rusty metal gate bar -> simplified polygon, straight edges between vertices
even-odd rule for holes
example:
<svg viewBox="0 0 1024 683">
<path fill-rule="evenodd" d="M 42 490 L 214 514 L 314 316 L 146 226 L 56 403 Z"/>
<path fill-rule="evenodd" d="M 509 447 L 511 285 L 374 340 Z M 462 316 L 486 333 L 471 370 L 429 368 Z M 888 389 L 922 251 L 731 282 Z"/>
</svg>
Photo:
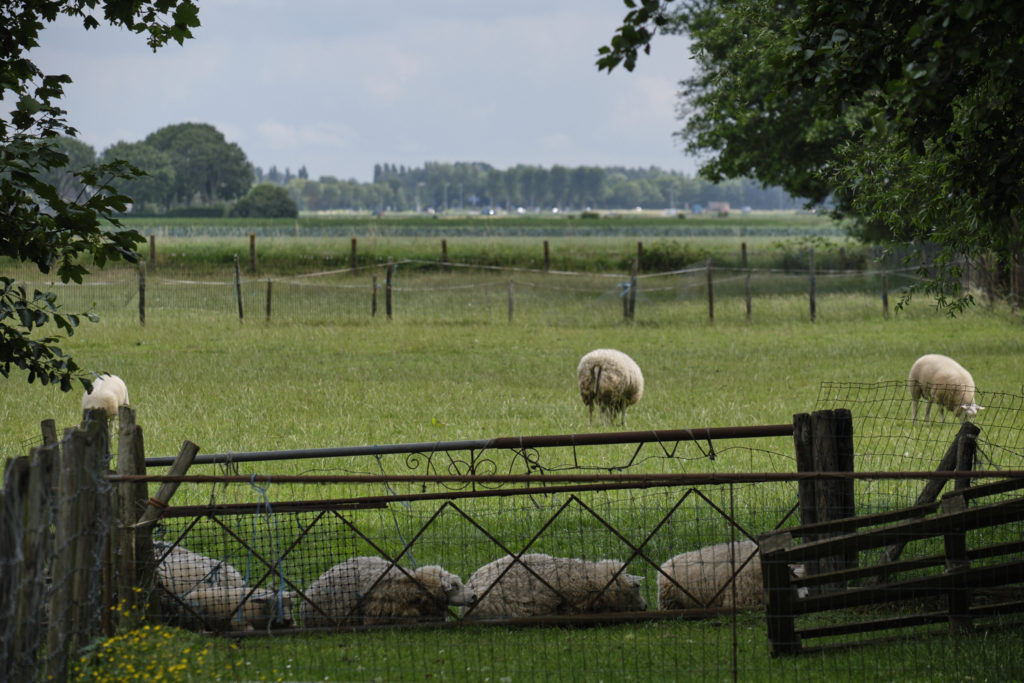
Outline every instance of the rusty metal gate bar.
<svg viewBox="0 0 1024 683">
<path fill-rule="evenodd" d="M 521 454 L 529 449 L 594 445 L 635 444 L 726 439 L 743 439 L 763 437 L 792 436 L 793 424 L 698 428 L 689 429 L 634 431 L 538 436 L 503 437 L 490 439 L 328 448 L 210 454 L 197 456 L 192 464 L 215 464 L 315 458 L 328 458 L 393 454 L 420 454 L 453 451 L 478 451 L 496 449 L 517 451 Z M 170 466 L 174 461 L 173 457 L 146 458 L 146 467 Z"/>
</svg>

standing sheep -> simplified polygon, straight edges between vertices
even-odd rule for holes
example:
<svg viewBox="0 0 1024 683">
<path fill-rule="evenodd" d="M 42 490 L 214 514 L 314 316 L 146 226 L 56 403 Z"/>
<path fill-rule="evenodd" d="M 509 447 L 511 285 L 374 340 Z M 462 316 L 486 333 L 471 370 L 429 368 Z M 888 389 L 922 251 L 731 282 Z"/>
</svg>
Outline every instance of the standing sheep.
<svg viewBox="0 0 1024 683">
<path fill-rule="evenodd" d="M 624 425 L 626 409 L 640 400 L 643 394 L 644 384 L 643 376 L 639 367 L 627 354 L 614 349 L 596 349 L 584 355 L 578 364 L 577 373 L 580 394 L 584 404 L 588 407 L 592 419 L 594 404 L 598 406 L 601 412 L 610 421 L 620 414 Z"/>
<path fill-rule="evenodd" d="M 106 374 L 100 374 L 92 383 L 92 389 L 83 395 L 81 406 L 83 411 L 94 409 L 103 409 L 109 417 L 116 417 L 120 406 L 129 406 L 129 400 L 127 388 L 123 380 L 116 375 Z"/>
<path fill-rule="evenodd" d="M 566 615 L 646 610 L 646 603 L 640 592 L 641 577 L 627 574 L 623 562 L 616 560 L 589 561 L 576 558 L 562 558 L 537 553 L 523 555 L 517 560 L 510 554 L 478 569 L 467 582 L 479 599 L 473 607 L 462 610 L 466 619 L 524 617 L 561 614 Z"/>
<path fill-rule="evenodd" d="M 964 422 L 975 417 L 982 407 L 974 403 L 975 391 L 974 381 L 970 373 L 952 358 L 938 354 L 927 354 L 916 360 L 912 366 L 908 378 L 908 388 L 912 402 L 912 421 L 916 423 L 919 399 L 923 397 L 928 400 L 924 419 L 928 421 L 933 401 L 950 411 Z M 940 418 L 944 415 L 940 411 Z"/>
<path fill-rule="evenodd" d="M 680 554 L 663 563 L 658 578 L 658 603 L 661 610 L 709 607 L 750 608 L 762 606 L 764 602 L 761 564 L 757 543 L 747 540 L 733 543 L 723 543 Z M 730 580 L 735 583 L 735 604 L 733 600 L 733 586 L 729 585 Z"/>
<path fill-rule="evenodd" d="M 448 613 L 448 605 L 471 605 L 475 600 L 475 594 L 464 585 L 459 577 L 435 565 L 420 567 L 413 570 L 405 570 L 380 557 L 365 556 L 350 559 L 329 569 L 311 584 L 299 608 L 299 615 L 303 626 L 331 625 L 335 623 L 387 623 L 397 620 L 444 620 Z"/>
</svg>

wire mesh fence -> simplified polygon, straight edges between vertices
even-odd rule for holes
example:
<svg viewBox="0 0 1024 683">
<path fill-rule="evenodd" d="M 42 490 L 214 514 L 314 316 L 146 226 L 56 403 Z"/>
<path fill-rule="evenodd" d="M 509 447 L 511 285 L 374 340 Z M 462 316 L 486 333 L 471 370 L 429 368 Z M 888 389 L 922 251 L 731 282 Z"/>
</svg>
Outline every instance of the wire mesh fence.
<svg viewBox="0 0 1024 683">
<path fill-rule="evenodd" d="M 917 279 L 912 269 L 890 271 L 886 276 L 871 270 L 795 271 L 766 269 L 708 268 L 704 263 L 671 272 L 639 274 L 635 279 L 624 273 L 590 273 L 400 260 L 389 278 L 386 265 L 310 272 L 293 276 L 253 277 L 200 277 L 163 268 L 143 273 L 128 265 L 110 265 L 80 285 L 48 281 L 28 271 L 14 274 L 26 287 L 56 290 L 65 310 L 158 317 L 162 311 L 191 311 L 244 319 L 286 322 L 349 322 L 389 316 L 409 321 L 495 323 L 520 320 L 588 323 L 626 317 L 672 322 L 676 321 L 745 316 L 745 305 L 723 305 L 722 300 L 750 300 L 751 316 L 779 314 L 777 300 L 795 296 L 821 302 L 820 311 L 834 315 L 887 315 L 886 293 L 901 291 Z M 847 298 L 831 311 L 824 301 L 850 294 L 873 296 L 853 303 Z M 792 315 L 807 317 L 807 305 L 795 307 Z"/>
</svg>

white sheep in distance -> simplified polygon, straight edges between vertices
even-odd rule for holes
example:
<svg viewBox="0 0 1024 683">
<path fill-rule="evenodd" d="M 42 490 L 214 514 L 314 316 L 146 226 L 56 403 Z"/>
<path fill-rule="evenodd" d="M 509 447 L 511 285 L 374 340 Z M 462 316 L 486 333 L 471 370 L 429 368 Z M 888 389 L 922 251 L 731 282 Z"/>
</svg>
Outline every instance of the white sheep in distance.
<svg viewBox="0 0 1024 683">
<path fill-rule="evenodd" d="M 508 555 L 481 567 L 472 575 L 467 584 L 477 596 L 477 603 L 462 612 L 465 619 L 483 619 L 637 611 L 646 610 L 646 603 L 639 590 L 642 577 L 626 574 L 623 562 L 616 560 L 589 561 L 584 559 L 555 557 L 545 554 L 533 553 L 520 556 L 518 560 Z"/>
<path fill-rule="evenodd" d="M 383 558 L 371 556 L 353 558 L 332 567 L 310 585 L 299 607 L 299 616 L 304 627 L 340 624 L 371 624 L 421 620 L 442 621 L 447 617 L 449 605 L 471 605 L 475 600 L 475 595 L 457 576 L 436 565 L 425 566 L 414 569 L 403 569 Z"/>
<path fill-rule="evenodd" d="M 680 554 L 663 563 L 658 578 L 658 603 L 661 610 L 711 607 L 738 608 L 753 608 L 763 606 L 764 598 L 761 562 L 757 544 L 752 541 L 746 540 L 732 543 L 723 543 Z M 730 581 L 735 583 L 735 603 L 733 599 L 733 587 Z"/>
<path fill-rule="evenodd" d="M 912 421 L 916 423 L 918 411 L 918 400 L 923 397 L 927 399 L 926 409 L 924 419 L 928 421 L 933 402 L 950 411 L 963 422 L 975 417 L 982 407 L 974 402 L 975 394 L 974 380 L 969 372 L 953 359 L 939 354 L 927 354 L 917 359 L 911 367 L 907 381 L 912 403 Z M 940 419 L 944 416 L 940 409 Z"/>
<path fill-rule="evenodd" d="M 109 417 L 116 417 L 120 406 L 129 406 L 129 400 L 127 388 L 123 380 L 119 376 L 108 374 L 100 374 L 92 383 L 92 389 L 83 395 L 81 406 L 83 411 L 95 409 L 103 409 Z"/>
<path fill-rule="evenodd" d="M 635 361 L 623 352 L 613 349 L 595 349 L 582 356 L 577 368 L 577 376 L 580 394 L 584 404 L 588 407 L 592 420 L 594 404 L 598 406 L 602 414 L 610 421 L 620 414 L 624 425 L 626 409 L 641 399 L 644 388 L 644 380 L 640 368 Z"/>
</svg>

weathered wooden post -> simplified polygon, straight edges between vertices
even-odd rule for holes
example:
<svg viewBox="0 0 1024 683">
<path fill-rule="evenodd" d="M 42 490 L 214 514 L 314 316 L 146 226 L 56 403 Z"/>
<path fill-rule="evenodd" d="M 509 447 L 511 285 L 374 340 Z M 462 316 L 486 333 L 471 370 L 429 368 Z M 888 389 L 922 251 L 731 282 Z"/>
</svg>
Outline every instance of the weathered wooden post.
<svg viewBox="0 0 1024 683">
<path fill-rule="evenodd" d="M 881 273 L 881 291 L 884 319 L 889 319 L 888 287 L 887 280 L 887 272 L 883 269 Z"/>
<path fill-rule="evenodd" d="M 148 486 L 145 482 L 129 481 L 118 484 L 118 556 L 117 579 L 115 592 L 123 608 L 122 613 L 130 629 L 139 623 L 145 615 L 153 615 L 157 606 L 156 601 L 150 599 L 153 587 L 154 565 L 151 533 L 134 527 L 147 506 Z M 119 423 L 117 457 L 117 473 L 121 475 L 146 475 L 142 428 L 136 424 L 135 410 L 128 406 L 120 406 L 119 411 Z"/>
<path fill-rule="evenodd" d="M 798 414 L 793 416 L 795 448 L 798 472 L 854 472 L 854 457 L 852 415 L 848 409 L 822 410 L 811 414 Z M 855 512 L 854 479 L 820 479 L 803 481 L 798 484 L 799 508 L 802 525 L 832 521 L 853 516 Z M 806 569 L 808 575 L 856 566 L 857 556 L 855 551 L 846 555 L 821 558 L 816 562 L 807 562 Z M 826 590 L 831 587 L 816 587 L 814 592 Z M 804 540 L 814 540 L 819 537 L 809 537 Z"/>
<path fill-rule="evenodd" d="M 637 274 L 639 267 L 639 257 L 632 262 L 631 275 L 628 297 L 628 318 L 632 321 L 635 317 L 635 310 L 637 283 Z"/>
<path fill-rule="evenodd" d="M 543 269 L 547 272 L 550 268 L 550 261 L 549 244 L 548 240 L 543 240 Z"/>
<path fill-rule="evenodd" d="M 745 242 L 741 244 L 741 263 L 742 267 L 745 272 L 745 291 L 746 317 L 747 321 L 751 322 L 752 312 L 751 289 L 751 273 L 748 267 L 747 247 Z"/>
<path fill-rule="evenodd" d="M 392 285 L 394 269 L 394 264 L 393 257 L 389 256 L 387 264 L 385 290 L 385 302 L 386 316 L 388 320 L 392 320 Z"/>
<path fill-rule="evenodd" d="M 936 472 L 945 472 L 962 469 L 968 470 L 972 467 L 977 446 L 977 438 L 980 433 L 980 428 L 970 422 L 964 422 L 956 436 L 937 466 Z M 914 506 L 921 506 L 935 501 L 948 479 L 940 478 L 928 479 L 921 492 L 915 501 Z M 892 562 L 899 558 L 906 544 L 906 540 L 887 546 L 882 556 L 880 563 Z M 969 483 L 969 477 L 957 477 L 954 490 L 963 490 Z"/>
<path fill-rule="evenodd" d="M 249 273 L 256 273 L 256 257 L 255 236 L 254 232 L 250 232 L 249 237 Z"/>
<path fill-rule="evenodd" d="M 637 272 L 639 272 L 642 267 L 643 255 L 644 248 L 643 247 L 643 242 L 639 241 L 637 244 Z"/>
<path fill-rule="evenodd" d="M 707 287 L 708 297 L 709 319 L 710 324 L 714 322 L 714 304 L 713 287 L 712 264 L 711 257 L 706 258 L 706 267 Z"/>
<path fill-rule="evenodd" d="M 814 248 L 812 245 L 809 249 L 809 263 L 810 285 L 810 321 L 815 323 L 816 315 L 816 310 L 815 289 L 816 285 L 815 274 L 815 267 Z"/>
<path fill-rule="evenodd" d="M 145 263 L 140 262 L 137 269 L 138 275 L 139 297 L 139 317 L 141 326 L 145 326 L 145 302 L 146 280 L 146 272 Z"/>
<path fill-rule="evenodd" d="M 450 272 L 450 265 L 448 259 L 447 244 L 446 239 L 442 239 L 441 243 L 442 251 L 442 267 L 445 272 Z"/>
<path fill-rule="evenodd" d="M 377 292 L 378 286 L 377 279 L 377 275 L 373 275 L 372 282 L 371 307 L 371 317 L 375 317 L 377 309 Z"/>
<path fill-rule="evenodd" d="M 514 284 L 513 280 L 509 280 L 508 297 L 508 319 L 510 323 L 513 319 L 514 307 Z"/>
<path fill-rule="evenodd" d="M 352 236 L 351 240 L 350 265 L 351 270 L 355 271 L 357 268 L 357 238 Z"/>
<path fill-rule="evenodd" d="M 266 305 L 266 320 L 269 322 L 271 318 L 272 286 L 271 278 L 268 277 L 267 282 Z"/>
<path fill-rule="evenodd" d="M 155 237 L 155 233 L 151 233 L 149 236 L 149 256 L 148 261 L 151 268 L 155 267 L 156 251 Z"/>
<path fill-rule="evenodd" d="M 241 293 L 240 279 L 239 258 L 237 252 L 234 256 L 234 283 L 239 319 L 243 321 L 243 305 Z"/>
</svg>

